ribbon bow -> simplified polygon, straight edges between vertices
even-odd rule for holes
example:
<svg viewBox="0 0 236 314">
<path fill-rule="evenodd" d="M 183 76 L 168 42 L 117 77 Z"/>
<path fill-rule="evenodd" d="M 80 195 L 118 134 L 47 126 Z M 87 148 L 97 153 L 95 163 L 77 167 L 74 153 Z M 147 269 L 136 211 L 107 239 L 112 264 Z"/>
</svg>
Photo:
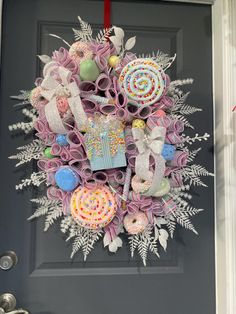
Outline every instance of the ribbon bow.
<svg viewBox="0 0 236 314">
<path fill-rule="evenodd" d="M 147 134 L 143 129 L 137 128 L 132 128 L 132 132 L 135 142 L 137 148 L 139 153 L 136 158 L 135 165 L 135 171 L 138 177 L 142 178 L 140 179 L 151 181 L 151 186 L 147 192 L 143 195 L 149 196 L 153 195 L 158 188 L 164 175 L 165 171 L 165 160 L 161 155 L 164 143 L 166 131 L 165 127 L 157 126 L 152 129 L 151 133 Z M 151 154 L 155 160 L 155 169 L 154 173 L 149 170 L 149 160 Z"/>
<path fill-rule="evenodd" d="M 167 130 L 163 127 L 158 126 L 154 127 L 150 134 L 145 134 L 144 130 L 140 128 L 133 128 L 132 131 L 133 136 L 137 147 L 140 154 L 144 153 L 148 150 L 152 151 L 153 154 L 161 154 L 163 148 L 166 131 Z"/>
<path fill-rule="evenodd" d="M 68 101 L 69 106 L 73 115 L 77 126 L 79 130 L 83 129 L 87 121 L 87 117 L 82 105 L 80 95 L 80 90 L 75 82 L 70 82 L 72 73 L 66 69 L 59 66 L 58 69 L 58 74 L 60 79 L 62 83 L 60 83 L 53 77 L 49 74 L 47 74 L 42 82 L 41 86 L 44 90 L 41 95 L 50 102 L 45 106 L 45 115 L 48 122 L 50 128 L 53 132 L 63 134 L 67 133 L 67 129 L 65 128 L 64 124 L 57 107 L 56 100 L 56 96 L 61 95 L 66 96 Z"/>
</svg>

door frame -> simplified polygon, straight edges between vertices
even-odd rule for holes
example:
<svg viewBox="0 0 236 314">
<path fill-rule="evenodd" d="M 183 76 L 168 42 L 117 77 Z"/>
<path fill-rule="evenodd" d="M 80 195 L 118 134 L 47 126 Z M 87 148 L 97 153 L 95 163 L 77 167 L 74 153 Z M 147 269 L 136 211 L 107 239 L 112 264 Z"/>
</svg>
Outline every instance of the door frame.
<svg viewBox="0 0 236 314">
<path fill-rule="evenodd" d="M 235 243 L 236 239 L 236 194 L 234 190 L 236 186 L 236 178 L 234 174 L 236 165 L 235 158 L 236 149 L 235 145 L 236 139 L 236 125 L 235 114 L 232 110 L 236 103 L 236 93 L 235 89 L 236 75 L 236 2 L 233 0 L 216 0 L 212 7 L 212 23 L 213 45 L 213 86 L 214 108 L 215 159 L 215 241 L 216 289 L 216 300 L 217 314 L 234 314 L 236 311 L 236 247 Z"/>
<path fill-rule="evenodd" d="M 236 152 L 236 110 L 234 114 L 232 109 L 236 104 L 236 91 L 235 87 L 236 77 L 236 2 L 232 0 L 177 0 L 181 2 L 208 4 L 212 4 L 212 24 L 213 46 L 212 57 L 213 55 L 213 88 L 214 110 L 215 157 L 215 252 L 216 296 L 216 304 L 217 314 L 235 314 L 236 310 L 236 247 L 235 243 L 236 235 L 236 194 L 234 190 L 236 187 L 236 177 L 235 173 L 236 162 L 233 160 Z M 1 45 L 2 9 L 3 0 L 0 0 L 0 49 Z M 176 0 L 162 0 L 165 1 L 178 1 Z"/>
</svg>

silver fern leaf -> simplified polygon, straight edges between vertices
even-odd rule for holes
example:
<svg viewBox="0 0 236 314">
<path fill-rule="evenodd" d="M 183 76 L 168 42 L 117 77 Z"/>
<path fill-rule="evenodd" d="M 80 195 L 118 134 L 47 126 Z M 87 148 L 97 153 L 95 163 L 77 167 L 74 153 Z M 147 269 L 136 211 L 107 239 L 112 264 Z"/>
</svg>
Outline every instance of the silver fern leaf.
<svg viewBox="0 0 236 314">
<path fill-rule="evenodd" d="M 73 222 L 73 217 L 71 216 L 66 216 L 66 217 L 62 219 L 60 226 L 62 233 L 65 233 L 70 229 Z"/>
<path fill-rule="evenodd" d="M 77 225 L 77 228 L 75 238 L 72 245 L 72 249 L 71 258 L 81 249 L 82 249 L 84 257 L 84 261 L 86 260 L 88 255 L 94 247 L 94 245 L 99 239 L 102 235 L 102 231 L 100 230 L 93 230 L 87 229 Z"/>
<path fill-rule="evenodd" d="M 47 231 L 51 225 L 53 225 L 57 219 L 61 217 L 63 213 L 62 209 L 63 208 L 58 206 L 58 207 L 53 209 L 48 212 L 46 217 L 45 222 L 44 231 Z"/>
<path fill-rule="evenodd" d="M 14 166 L 17 167 L 25 163 L 29 162 L 34 159 L 34 160 L 38 160 L 41 157 L 46 146 L 45 145 L 42 140 L 37 139 L 33 141 L 32 142 L 32 143 L 16 148 L 21 151 L 20 152 L 7 158 L 20 161 Z"/>
<path fill-rule="evenodd" d="M 174 102 L 173 109 L 171 110 L 176 111 L 178 111 L 183 106 L 186 101 L 188 96 L 189 96 L 190 92 L 184 93 L 182 91 L 178 91 L 180 92 L 174 94 L 173 96 Z"/>
<path fill-rule="evenodd" d="M 30 104 L 30 99 L 29 101 L 31 92 L 30 90 L 20 90 L 20 92 L 21 94 L 13 96 L 10 96 L 11 99 L 20 100 L 22 101 L 13 105 L 15 107 L 21 106 L 25 106 L 29 104 Z"/>
<path fill-rule="evenodd" d="M 158 241 L 155 237 L 153 231 L 153 226 L 149 225 L 143 232 L 135 235 L 129 236 L 129 240 L 131 255 L 131 257 L 133 257 L 136 250 L 137 250 L 139 254 L 142 259 L 144 266 L 146 266 L 148 251 L 150 251 L 158 257 L 159 257 L 157 246 L 157 241 Z"/>
<path fill-rule="evenodd" d="M 99 43 L 105 43 L 113 30 L 113 27 L 109 28 L 105 28 L 99 31 L 95 39 L 96 42 Z"/>
<path fill-rule="evenodd" d="M 93 230 L 86 229 L 84 234 L 85 240 L 82 249 L 84 257 L 84 261 L 86 261 L 88 255 L 94 247 L 94 244 L 98 241 L 102 234 L 102 232 L 101 231 Z"/>
<path fill-rule="evenodd" d="M 78 19 L 80 23 L 81 30 L 79 30 L 73 29 L 75 38 L 75 40 L 90 41 L 92 40 L 92 30 L 91 25 L 81 19 L 79 15 L 78 18 Z"/>
<path fill-rule="evenodd" d="M 165 217 L 165 218 L 167 221 L 167 228 L 171 237 L 172 238 L 173 238 L 176 227 L 176 222 L 175 218 L 171 215 L 169 217 Z"/>
<path fill-rule="evenodd" d="M 185 105 L 183 104 L 182 106 L 178 107 L 174 106 L 172 110 L 170 111 L 173 113 L 179 113 L 181 115 L 190 115 L 196 112 L 199 112 L 203 110 L 201 108 L 193 107 L 195 106 Z"/>
<path fill-rule="evenodd" d="M 203 166 L 197 165 L 190 165 L 192 166 L 185 167 L 182 171 L 181 173 L 184 179 L 189 181 L 190 185 L 199 186 L 203 186 L 207 187 L 207 185 L 203 183 L 201 179 L 199 178 L 202 176 L 214 176 L 214 174 L 207 171 Z"/>
<path fill-rule="evenodd" d="M 188 105 L 184 105 L 180 108 L 179 112 L 180 114 L 185 115 L 190 115 L 196 112 L 201 112 L 202 110 L 203 109 L 192 106 Z"/>
<path fill-rule="evenodd" d="M 191 151 L 189 151 L 189 154 L 187 159 L 188 163 L 193 161 L 196 157 L 198 153 L 201 149 L 202 148 L 198 148 L 198 149 Z"/>
<path fill-rule="evenodd" d="M 45 215 L 50 211 L 57 209 L 59 207 L 61 207 L 61 202 L 58 200 L 53 200 L 49 199 L 45 196 L 35 199 L 31 199 L 31 202 L 36 204 L 39 205 L 40 205 L 33 214 L 27 219 L 30 220 Z"/>
<path fill-rule="evenodd" d="M 173 214 L 178 224 L 179 224 L 186 229 L 190 230 L 196 234 L 198 235 L 198 233 L 194 227 L 187 214 L 184 213 L 180 211 L 177 211 Z"/>
<path fill-rule="evenodd" d="M 187 119 L 187 117 L 186 119 L 183 115 L 177 114 L 171 114 L 171 116 L 170 114 L 171 118 L 181 121 L 184 123 L 185 127 L 190 127 L 188 128 L 194 129 L 194 128 Z"/>
<path fill-rule="evenodd" d="M 176 55 L 175 55 L 172 57 L 171 57 L 167 54 L 163 53 L 163 52 L 159 50 L 156 52 L 154 52 L 146 54 L 142 53 L 143 54 L 138 55 L 138 58 L 148 58 L 152 59 L 156 62 L 165 70 L 171 66 L 171 65 L 174 61 L 176 57 Z"/>
</svg>

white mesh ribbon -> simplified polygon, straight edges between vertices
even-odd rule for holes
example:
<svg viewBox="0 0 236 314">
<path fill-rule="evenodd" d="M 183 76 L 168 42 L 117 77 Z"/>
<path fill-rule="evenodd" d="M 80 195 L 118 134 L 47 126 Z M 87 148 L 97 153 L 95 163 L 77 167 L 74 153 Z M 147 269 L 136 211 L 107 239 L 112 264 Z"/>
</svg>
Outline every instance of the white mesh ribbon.
<svg viewBox="0 0 236 314">
<path fill-rule="evenodd" d="M 157 126 L 152 129 L 151 134 L 146 134 L 144 130 L 139 128 L 133 128 L 132 131 L 136 146 L 137 146 L 139 153 L 136 158 L 135 165 L 135 171 L 138 177 L 142 179 L 142 180 L 146 180 L 151 181 L 151 186 L 148 191 L 143 194 L 149 196 L 153 195 L 158 188 L 164 175 L 165 171 L 165 160 L 161 155 L 164 143 L 165 136 L 166 132 L 166 128 Z M 149 170 L 149 160 L 151 153 L 155 160 L 155 169 L 154 173 Z"/>
<path fill-rule="evenodd" d="M 75 122 L 79 130 L 84 129 L 87 122 L 87 117 L 82 105 L 81 101 L 79 88 L 75 82 L 70 82 L 71 76 L 71 72 L 66 69 L 62 67 L 58 67 L 58 73 L 61 80 L 61 83 L 60 83 L 50 75 L 46 75 L 46 76 L 42 82 L 41 86 L 44 90 L 41 95 L 49 101 L 45 108 L 45 115 L 48 122 L 50 128 L 53 132 L 63 134 L 67 133 L 67 129 L 65 128 L 64 124 L 57 107 L 56 100 L 56 96 L 62 94 L 67 95 L 68 99 L 68 103 L 75 120 Z"/>
</svg>

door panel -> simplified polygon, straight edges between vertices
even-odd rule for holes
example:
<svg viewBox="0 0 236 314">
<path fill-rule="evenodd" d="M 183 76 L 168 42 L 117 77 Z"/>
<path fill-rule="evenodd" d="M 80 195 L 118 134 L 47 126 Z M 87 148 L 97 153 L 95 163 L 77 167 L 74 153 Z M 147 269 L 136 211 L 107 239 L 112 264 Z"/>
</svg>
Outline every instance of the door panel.
<svg viewBox="0 0 236 314">
<path fill-rule="evenodd" d="M 91 23 L 95 32 L 102 27 L 103 13 L 103 1 L 45 0 L 6 0 L 4 4 L 3 42 L 1 84 L 1 155 L 2 193 L 0 231 L 1 240 L 0 253 L 10 249 L 16 251 L 19 258 L 19 264 L 10 272 L 0 272 L 0 292 L 12 292 L 17 298 L 21 307 L 29 309 L 30 313 L 55 314 L 79 312 L 86 314 L 126 313 L 147 314 L 215 314 L 214 283 L 214 188 L 212 179 L 206 178 L 209 189 L 194 188 L 192 203 L 197 207 L 207 209 L 193 220 L 200 234 L 200 238 L 182 229 L 177 229 L 176 240 L 170 240 L 167 252 L 161 251 L 161 257 L 158 261 L 154 256 L 150 256 L 147 267 L 143 267 L 139 257 L 131 260 L 127 244 L 114 255 L 103 249 L 101 240 L 84 264 L 80 254 L 70 261 L 70 243 L 65 243 L 64 238 L 57 226 L 51 228 L 47 233 L 43 232 L 43 219 L 30 223 L 26 221 L 33 209 L 29 200 L 37 195 L 34 189 L 19 194 L 14 190 L 14 186 L 30 168 L 13 171 L 13 163 L 7 160 L 7 156 L 11 155 L 17 146 L 24 145 L 28 138 L 9 134 L 7 126 L 21 118 L 21 113 L 13 108 L 8 96 L 16 94 L 19 89 L 29 89 L 33 86 L 34 78 L 40 74 L 40 64 L 35 55 L 40 54 L 50 54 L 64 44 L 58 40 L 47 35 L 53 33 L 63 37 L 69 42 L 73 41 L 72 27 L 77 27 L 76 16 L 80 15 L 83 19 Z M 169 72 L 172 79 L 190 77 L 195 78 L 195 83 L 191 88 L 190 104 L 196 105 L 204 109 L 203 113 L 197 114 L 191 118 L 197 132 L 212 134 L 212 88 L 211 65 L 211 6 L 164 3 L 158 1 L 146 2 L 125 1 L 112 3 L 112 24 L 125 28 L 127 37 L 137 35 L 136 53 L 148 53 L 159 49 L 171 55 L 177 54 L 177 60 Z M 197 161 L 212 171 L 214 162 L 212 149 L 213 137 L 207 142 L 202 143 L 202 152 Z"/>
</svg>

